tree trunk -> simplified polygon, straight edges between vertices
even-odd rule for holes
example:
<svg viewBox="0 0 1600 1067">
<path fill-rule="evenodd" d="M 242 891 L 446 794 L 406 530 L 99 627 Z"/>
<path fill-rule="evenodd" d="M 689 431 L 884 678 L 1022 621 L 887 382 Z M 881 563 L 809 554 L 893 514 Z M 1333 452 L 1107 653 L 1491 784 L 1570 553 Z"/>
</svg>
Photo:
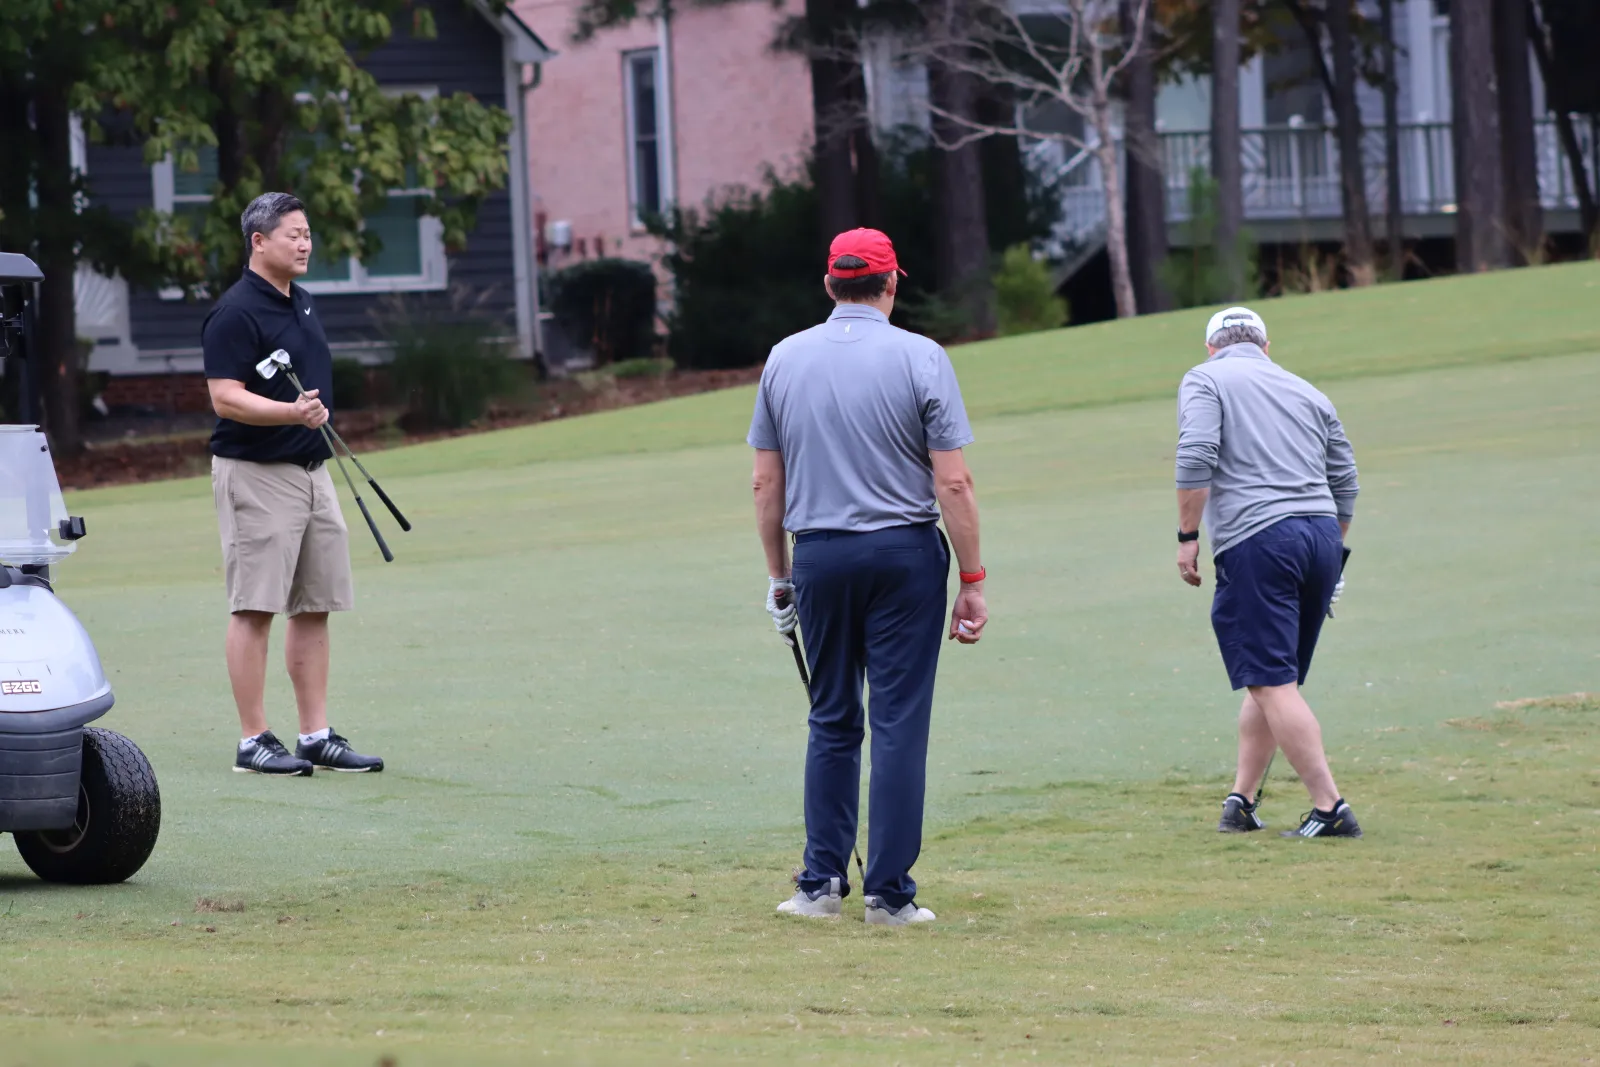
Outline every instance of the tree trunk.
<svg viewBox="0 0 1600 1067">
<path fill-rule="evenodd" d="M 1590 182 L 1583 153 L 1570 114 L 1554 106 L 1556 125 L 1563 153 L 1567 159 L 1575 191 L 1579 202 L 1580 220 L 1588 248 L 1594 252 L 1596 239 L 1600 236 L 1600 209 Z M 1540 22 L 1535 0 L 1526 0 L 1527 31 L 1548 97 L 1552 96 L 1553 73 L 1549 42 Z"/>
<path fill-rule="evenodd" d="M 1126 70 L 1125 150 L 1126 198 L 1126 223 L 1129 267 L 1137 306 L 1142 314 L 1171 309 L 1171 300 L 1159 281 L 1159 269 L 1169 255 L 1166 226 L 1166 192 L 1162 166 L 1161 140 L 1156 130 L 1156 82 L 1154 64 L 1149 53 L 1150 25 L 1148 12 L 1141 40 L 1132 40 L 1140 4 L 1148 0 L 1121 0 L 1120 15 L 1122 33 L 1135 53 Z"/>
<path fill-rule="evenodd" d="M 851 65 L 833 54 L 841 24 L 834 0 L 805 0 L 805 14 L 812 53 L 809 61 L 812 87 L 814 138 L 814 168 L 822 239 L 825 245 L 837 234 L 855 227 L 858 223 L 851 151 L 851 130 L 856 118 L 850 114 L 852 103 L 847 90 Z"/>
<path fill-rule="evenodd" d="M 1494 0 L 1494 45 L 1502 143 L 1504 226 L 1515 263 L 1522 264 L 1541 261 L 1544 240 L 1542 206 L 1540 201 L 1531 73 L 1528 57 L 1530 44 L 1524 0 Z"/>
<path fill-rule="evenodd" d="M 1334 91 L 1332 101 L 1336 120 L 1340 159 L 1341 195 L 1344 219 L 1346 267 L 1351 285 L 1360 288 L 1376 281 L 1375 260 L 1372 243 L 1363 154 L 1363 128 L 1357 97 L 1357 77 L 1355 49 L 1351 23 L 1351 0 L 1330 0 L 1327 12 L 1329 39 L 1333 54 Z"/>
<path fill-rule="evenodd" d="M 33 135 L 29 119 L 29 87 L 20 72 L 0 72 L 0 159 L 6 162 L 0 166 L 0 251 L 30 254 L 32 240 L 30 199 L 32 183 Z"/>
<path fill-rule="evenodd" d="M 1217 260 L 1222 267 L 1227 291 L 1224 299 L 1242 299 L 1245 289 L 1244 266 L 1240 245 L 1243 222 L 1242 141 L 1240 122 L 1238 74 L 1241 60 L 1240 0 L 1215 0 L 1212 48 L 1213 67 L 1211 141 L 1212 175 L 1217 185 L 1217 220 L 1215 237 Z"/>
<path fill-rule="evenodd" d="M 1018 139 L 1015 135 L 995 134 L 978 141 L 982 169 L 986 208 L 986 221 L 991 249 L 1004 249 L 1033 240 L 1035 232 L 1028 188 L 1028 175 Z M 1015 122 L 1015 104 L 1011 93 L 1003 87 L 980 85 L 977 112 L 979 121 L 989 126 L 1005 129 Z"/>
<path fill-rule="evenodd" d="M 1399 88 L 1393 14 L 1394 0 L 1381 0 L 1384 84 L 1383 95 L 1385 123 L 1386 219 L 1387 248 L 1390 280 L 1399 281 L 1404 279 L 1405 259 L 1403 235 L 1403 202 L 1399 126 Z"/>
<path fill-rule="evenodd" d="M 81 367 L 75 320 L 75 289 L 76 253 L 73 222 L 76 212 L 71 161 L 71 112 L 68 101 L 69 78 L 52 76 L 35 81 L 34 112 L 38 150 L 36 184 L 38 225 L 37 262 L 44 276 L 39 288 L 37 366 L 44 406 L 45 426 L 57 456 L 74 458 L 84 450 L 79 417 Z"/>
<path fill-rule="evenodd" d="M 937 289 L 965 309 L 970 328 L 976 336 L 991 336 L 996 328 L 993 290 L 989 272 L 989 246 L 980 147 L 975 141 L 950 150 L 938 146 L 957 142 L 971 127 L 934 114 L 935 221 L 935 284 Z M 930 103 L 948 113 L 976 122 L 978 91 L 975 77 L 935 63 L 929 69 Z"/>
<path fill-rule="evenodd" d="M 1098 141 L 1095 151 L 1100 166 L 1106 209 L 1107 229 L 1106 242 L 1118 318 L 1132 318 L 1140 311 L 1130 270 L 1127 231 L 1120 177 L 1118 171 L 1118 148 L 1113 139 L 1110 120 L 1110 101 L 1102 97 L 1093 102 L 1093 119 Z"/>
<path fill-rule="evenodd" d="M 1500 222 L 1503 207 L 1499 107 L 1492 39 L 1492 0 L 1453 0 L 1451 12 L 1450 47 L 1457 208 L 1456 245 L 1457 271 L 1480 272 L 1508 266 L 1505 235 Z"/>
<path fill-rule="evenodd" d="M 874 228 L 882 228 L 882 213 L 879 195 L 880 185 L 880 172 L 879 157 L 870 123 L 863 122 L 853 132 L 855 195 L 856 210 L 859 225 Z"/>
</svg>

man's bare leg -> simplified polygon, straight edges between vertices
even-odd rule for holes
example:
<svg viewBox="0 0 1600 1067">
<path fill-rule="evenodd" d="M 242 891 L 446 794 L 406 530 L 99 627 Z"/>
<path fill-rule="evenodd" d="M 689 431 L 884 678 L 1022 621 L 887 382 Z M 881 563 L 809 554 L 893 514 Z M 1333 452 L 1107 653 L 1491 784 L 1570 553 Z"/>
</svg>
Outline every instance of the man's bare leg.
<svg viewBox="0 0 1600 1067">
<path fill-rule="evenodd" d="M 1265 714 L 1248 689 L 1242 701 L 1239 720 L 1239 740 L 1237 769 L 1233 792 L 1253 800 L 1255 791 L 1259 785 L 1277 745 Z"/>
<path fill-rule="evenodd" d="M 299 613 L 288 619 L 285 653 L 286 666 L 294 688 L 299 716 L 299 733 L 313 734 L 327 727 L 327 699 L 330 655 L 328 613 Z"/>
<path fill-rule="evenodd" d="M 1310 794 L 1314 806 L 1323 811 L 1331 811 L 1340 797 L 1326 759 L 1319 723 L 1294 683 L 1278 686 L 1249 687 L 1250 695 L 1261 710 L 1277 744 L 1283 751 Z"/>
<path fill-rule="evenodd" d="M 269 636 L 273 615 L 265 612 L 241 611 L 231 615 L 226 635 L 225 656 L 232 689 L 238 711 L 243 738 L 253 738 L 268 729 L 264 707 L 264 692 Z"/>
</svg>

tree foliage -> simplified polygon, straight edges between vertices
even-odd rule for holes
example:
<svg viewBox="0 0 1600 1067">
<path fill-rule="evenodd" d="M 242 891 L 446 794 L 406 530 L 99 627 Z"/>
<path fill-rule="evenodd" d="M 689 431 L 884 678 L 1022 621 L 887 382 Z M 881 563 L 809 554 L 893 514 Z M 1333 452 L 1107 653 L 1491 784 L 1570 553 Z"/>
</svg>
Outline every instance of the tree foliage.
<svg viewBox="0 0 1600 1067">
<path fill-rule="evenodd" d="M 447 247 L 463 246 L 483 197 L 505 185 L 510 171 L 505 146 L 513 124 L 507 112 L 462 93 L 437 97 L 387 93 L 359 59 L 390 40 L 403 18 L 411 36 L 426 39 L 436 35 L 431 9 L 397 0 L 122 0 L 112 32 L 147 43 L 99 72 L 97 90 L 113 107 L 128 114 L 152 164 L 170 155 L 179 170 L 195 171 L 203 148 L 216 150 L 217 178 L 209 210 L 197 228 L 167 213 L 149 211 L 139 220 L 138 244 L 168 281 L 214 292 L 235 277 L 245 252 L 236 222 L 245 204 L 265 190 L 293 191 L 309 207 L 321 257 L 368 259 L 380 250 L 380 239 L 361 220 L 383 206 L 392 189 L 419 189 L 418 211 L 441 219 Z"/>
</svg>

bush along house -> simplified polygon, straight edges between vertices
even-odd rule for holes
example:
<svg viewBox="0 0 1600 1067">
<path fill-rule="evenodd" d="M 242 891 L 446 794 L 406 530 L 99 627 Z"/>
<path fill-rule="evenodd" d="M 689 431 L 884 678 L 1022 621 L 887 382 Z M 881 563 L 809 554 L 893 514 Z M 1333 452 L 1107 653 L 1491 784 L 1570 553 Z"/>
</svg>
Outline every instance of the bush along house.
<svg viewBox="0 0 1600 1067">
<path fill-rule="evenodd" d="M 486 317 L 496 322 L 522 358 L 536 358 L 541 350 L 538 272 L 529 208 L 527 106 L 552 51 L 509 6 L 501 11 L 467 0 L 460 4 L 434 4 L 435 35 L 422 39 L 397 26 L 394 36 L 359 62 L 387 90 L 428 95 L 469 94 L 483 104 L 504 108 L 512 118 L 507 186 L 484 197 L 463 249 L 447 252 L 439 220 L 416 214 L 413 191 L 392 190 L 385 209 L 365 219 L 366 228 L 378 228 L 383 250 L 364 262 L 354 259 L 330 263 L 314 257 L 311 271 L 299 282 L 314 295 L 335 356 L 376 363 L 387 354 L 379 323 L 397 305 Z M 208 411 L 199 334 L 211 302 L 191 299 L 178 289 L 147 290 L 81 266 L 76 281 L 77 334 L 89 349 L 87 371 L 105 376 L 105 403 L 175 413 Z M 73 145 L 75 165 L 82 173 L 95 202 L 126 218 L 151 208 L 178 214 L 205 208 L 217 179 L 215 150 L 200 152 L 198 172 L 178 170 L 170 159 L 149 164 L 142 145 L 89 144 L 79 135 Z"/>
</svg>

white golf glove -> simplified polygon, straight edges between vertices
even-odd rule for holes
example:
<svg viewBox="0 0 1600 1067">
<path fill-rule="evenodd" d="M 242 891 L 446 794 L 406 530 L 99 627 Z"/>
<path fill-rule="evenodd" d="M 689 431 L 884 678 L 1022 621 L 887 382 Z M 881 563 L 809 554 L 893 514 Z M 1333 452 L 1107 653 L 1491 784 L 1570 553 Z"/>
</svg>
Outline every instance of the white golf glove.
<svg viewBox="0 0 1600 1067">
<path fill-rule="evenodd" d="M 1328 617 L 1335 617 L 1333 609 L 1338 603 L 1342 596 L 1345 586 L 1345 579 L 1341 576 L 1337 582 L 1330 600 L 1328 611 Z"/>
<path fill-rule="evenodd" d="M 788 635 L 795 630 L 797 623 L 797 611 L 794 598 L 794 584 L 791 578 L 769 578 L 769 589 L 766 600 L 766 609 L 771 616 L 777 631 L 781 634 Z M 787 595 L 786 606 L 780 608 L 777 603 L 777 595 L 781 592 Z"/>
</svg>

